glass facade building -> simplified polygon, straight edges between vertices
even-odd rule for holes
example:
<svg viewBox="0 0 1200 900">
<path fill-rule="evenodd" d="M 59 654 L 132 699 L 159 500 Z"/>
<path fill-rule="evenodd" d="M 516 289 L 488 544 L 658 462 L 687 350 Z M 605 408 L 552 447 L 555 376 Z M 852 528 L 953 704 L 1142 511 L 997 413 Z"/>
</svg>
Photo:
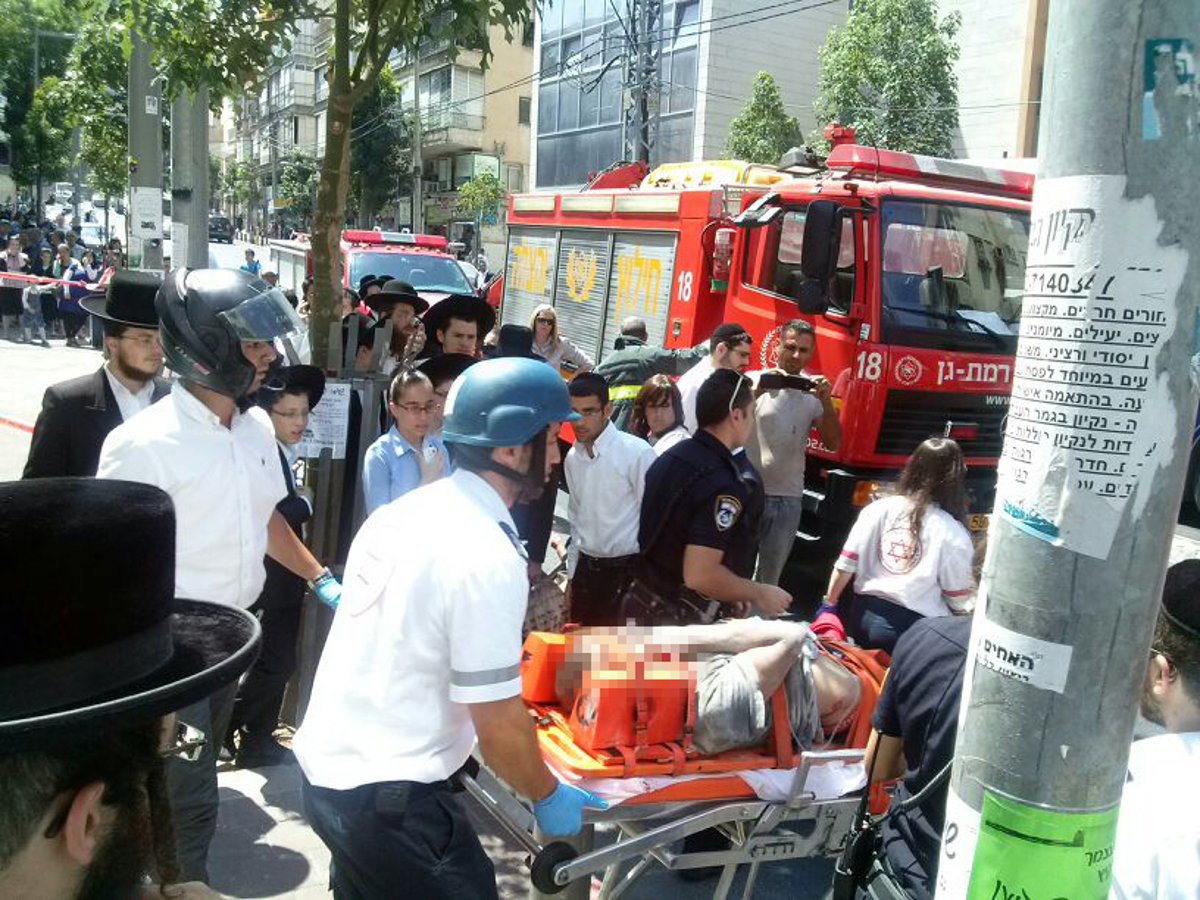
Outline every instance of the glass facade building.
<svg viewBox="0 0 1200 900">
<path fill-rule="evenodd" d="M 583 184 L 591 172 L 599 171 L 622 158 L 623 79 L 626 53 L 631 52 L 624 22 L 624 4 L 603 0 L 562 0 L 547 7 L 542 13 L 536 132 L 537 155 L 536 188 L 548 188 Z M 650 97 L 651 164 L 691 159 L 693 150 L 697 88 L 700 0 L 664 0 L 656 38 L 660 54 L 659 91 Z"/>
</svg>

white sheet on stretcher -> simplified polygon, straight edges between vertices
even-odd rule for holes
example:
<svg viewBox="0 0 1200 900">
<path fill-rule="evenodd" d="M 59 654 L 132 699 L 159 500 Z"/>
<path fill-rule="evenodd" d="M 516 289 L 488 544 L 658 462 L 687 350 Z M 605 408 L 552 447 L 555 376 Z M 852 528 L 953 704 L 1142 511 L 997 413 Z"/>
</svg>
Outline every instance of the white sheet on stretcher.
<svg viewBox="0 0 1200 900">
<path fill-rule="evenodd" d="M 787 800 L 797 769 L 764 769 L 746 770 L 734 773 L 646 777 L 588 779 L 557 769 L 550 763 L 551 768 L 560 779 L 596 794 L 614 805 L 648 793 L 686 781 L 707 778 L 727 777 L 734 774 L 744 780 L 760 799 L 769 802 L 783 802 Z M 831 800 L 861 788 L 867 783 L 864 764 L 860 761 L 852 762 L 832 760 L 810 766 L 805 788 L 819 801 Z"/>
</svg>

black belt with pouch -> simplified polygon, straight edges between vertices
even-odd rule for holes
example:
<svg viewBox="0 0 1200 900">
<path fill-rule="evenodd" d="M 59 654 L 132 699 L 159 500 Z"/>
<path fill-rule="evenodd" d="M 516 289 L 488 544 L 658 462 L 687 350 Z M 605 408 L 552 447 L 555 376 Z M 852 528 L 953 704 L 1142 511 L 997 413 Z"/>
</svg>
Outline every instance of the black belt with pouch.
<svg viewBox="0 0 1200 900">
<path fill-rule="evenodd" d="M 639 625 L 678 625 L 707 624 L 715 620 L 719 603 L 687 590 L 674 597 L 665 597 L 634 576 L 625 588 L 621 600 L 621 621 L 632 619 Z"/>
</svg>

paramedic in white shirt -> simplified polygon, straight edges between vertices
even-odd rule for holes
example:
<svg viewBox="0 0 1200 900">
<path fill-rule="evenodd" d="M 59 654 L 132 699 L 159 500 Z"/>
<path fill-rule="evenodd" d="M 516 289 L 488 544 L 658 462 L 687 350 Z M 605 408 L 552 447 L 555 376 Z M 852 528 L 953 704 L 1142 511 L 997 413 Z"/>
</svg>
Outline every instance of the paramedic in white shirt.
<svg viewBox="0 0 1200 900">
<path fill-rule="evenodd" d="M 1189 559 L 1172 566 L 1167 573 L 1160 610 L 1153 637 L 1141 711 L 1147 719 L 1164 727 L 1168 733 L 1136 741 L 1131 749 L 1114 850 L 1111 896 L 1114 900 L 1192 900 L 1200 896 L 1200 674 L 1200 560 Z"/>
<path fill-rule="evenodd" d="M 620 430 L 609 421 L 612 413 L 607 381 L 596 373 L 580 373 L 568 384 L 572 407 L 580 418 L 574 426 L 576 441 L 563 462 L 569 493 L 569 517 L 571 532 L 570 622 L 590 626 L 615 626 L 621 624 L 620 597 L 639 551 L 638 534 L 646 471 L 658 457 L 653 448 L 641 438 Z"/>
<path fill-rule="evenodd" d="M 276 354 L 270 341 L 293 331 L 298 321 L 282 292 L 245 273 L 233 270 L 177 269 L 166 278 L 156 298 L 164 356 L 179 380 L 169 395 L 109 432 L 101 451 L 97 477 L 153 484 L 171 496 L 176 513 L 176 596 L 249 608 L 259 595 L 265 580 L 264 554 L 311 582 L 324 601 L 336 604 L 337 583 L 300 542 L 275 507 L 287 493 L 272 428 L 265 410 L 254 408 L 242 414 L 237 405 L 260 386 Z M 217 819 L 216 753 L 232 708 L 236 683 L 177 713 L 180 720 L 204 733 L 208 741 L 196 761 L 173 758 L 166 763 L 180 865 L 185 881 L 207 881 L 207 853 Z"/>
<path fill-rule="evenodd" d="M 682 398 L 684 419 L 682 424 L 691 435 L 697 432 L 696 410 L 696 395 L 699 388 L 713 371 L 724 368 L 744 373 L 749 364 L 754 342 L 745 328 L 737 323 L 723 323 L 716 328 L 710 339 L 711 355 L 702 359 L 680 377 L 676 383 Z"/>
<path fill-rule="evenodd" d="M 559 782 L 542 761 L 533 724 L 520 697 L 521 630 L 529 589 L 526 558 L 508 510 L 517 500 L 537 498 L 558 458 L 557 435 L 561 421 L 576 421 L 564 382 L 555 370 L 530 358 L 499 358 L 476 363 L 454 383 L 445 406 L 443 440 L 454 445 L 456 470 L 452 476 L 414 490 L 371 515 L 353 540 L 345 575 L 346 589 L 319 663 L 308 710 L 292 746 L 303 771 L 305 812 L 316 833 L 330 849 L 332 889 L 337 898 L 497 898 L 494 869 L 454 795 L 459 770 L 467 763 L 476 740 L 489 767 L 521 794 L 535 801 L 534 814 L 543 833 L 577 833 L 585 806 L 604 806 L 588 792 Z"/>
<path fill-rule="evenodd" d="M 766 496 L 759 537 L 759 551 L 755 581 L 777 585 L 791 550 L 801 519 L 805 478 L 806 449 L 810 433 L 815 425 L 822 444 L 831 451 L 839 449 L 842 433 L 837 411 L 833 405 L 829 380 L 821 376 L 806 376 L 813 384 L 811 391 L 792 388 L 768 389 L 759 388 L 759 379 L 765 372 L 751 374 L 756 384 L 755 426 L 745 447 L 747 455 L 761 476 Z M 786 324 L 781 330 L 777 355 L 777 369 L 767 371 L 792 376 L 801 376 L 815 349 L 815 334 L 811 323 L 797 319 Z"/>
<path fill-rule="evenodd" d="M 917 447 L 902 472 L 895 495 L 874 501 L 862 510 L 835 565 L 826 597 L 816 613 L 837 610 L 849 634 L 861 647 L 882 649 L 890 654 L 899 636 L 920 618 L 969 612 L 974 596 L 974 546 L 963 521 L 967 511 L 965 480 L 966 468 L 959 444 L 948 438 L 930 438 Z M 855 593 L 848 613 L 842 613 L 839 601 L 852 579 Z"/>
</svg>

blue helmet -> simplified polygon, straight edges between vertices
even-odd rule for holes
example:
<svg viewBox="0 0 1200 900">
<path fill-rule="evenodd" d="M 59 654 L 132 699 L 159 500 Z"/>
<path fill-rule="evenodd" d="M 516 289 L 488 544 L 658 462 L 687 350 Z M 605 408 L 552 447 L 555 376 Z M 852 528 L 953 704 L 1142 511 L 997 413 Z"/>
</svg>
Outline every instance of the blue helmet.
<svg viewBox="0 0 1200 900">
<path fill-rule="evenodd" d="M 572 409 L 567 387 L 555 369 L 544 362 L 531 359 L 507 357 L 485 360 L 471 366 L 454 383 L 446 401 L 442 439 L 446 442 L 487 448 L 520 446 L 529 442 L 552 423 L 577 421 L 580 417 Z"/>
</svg>

